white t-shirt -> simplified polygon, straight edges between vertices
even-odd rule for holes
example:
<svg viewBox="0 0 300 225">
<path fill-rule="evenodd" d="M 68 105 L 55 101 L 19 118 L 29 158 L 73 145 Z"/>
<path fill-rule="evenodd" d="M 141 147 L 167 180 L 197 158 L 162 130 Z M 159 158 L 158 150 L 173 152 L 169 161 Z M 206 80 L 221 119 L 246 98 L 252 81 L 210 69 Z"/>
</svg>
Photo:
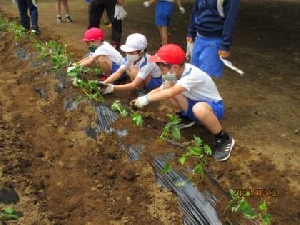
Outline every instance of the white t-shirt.
<svg viewBox="0 0 300 225">
<path fill-rule="evenodd" d="M 222 100 L 222 98 L 219 93 L 215 84 L 211 77 L 204 72 L 198 68 L 188 63 L 185 64 L 185 69 L 183 73 L 181 78 L 178 80 L 176 85 L 180 85 L 186 89 L 187 91 L 183 92 L 183 95 L 192 100 L 199 101 L 204 101 L 217 102 Z"/>
<path fill-rule="evenodd" d="M 145 53 L 145 54 L 140 61 L 133 65 L 133 63 L 128 61 L 127 56 L 123 58 L 123 60 L 121 64 L 120 69 L 124 70 L 124 71 L 130 68 L 138 68 L 139 70 L 136 76 L 142 79 L 143 79 L 144 81 L 149 74 L 154 78 L 160 77 L 162 73 L 159 67 L 153 62 L 149 62 L 148 60 L 150 56 L 148 53 Z"/>
<path fill-rule="evenodd" d="M 99 55 L 108 57 L 111 61 L 117 63 L 115 64 L 120 65 L 123 59 L 123 58 L 120 52 L 117 51 L 111 44 L 106 41 L 103 41 L 101 45 L 97 47 L 96 51 L 91 55 L 95 56 L 99 56 Z"/>
</svg>

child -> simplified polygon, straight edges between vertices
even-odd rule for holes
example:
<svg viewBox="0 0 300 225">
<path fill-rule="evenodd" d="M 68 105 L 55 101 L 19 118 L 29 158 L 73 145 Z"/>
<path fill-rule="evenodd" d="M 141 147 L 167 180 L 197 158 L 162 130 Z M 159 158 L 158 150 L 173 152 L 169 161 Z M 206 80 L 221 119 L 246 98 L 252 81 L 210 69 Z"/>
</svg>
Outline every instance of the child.
<svg viewBox="0 0 300 225">
<path fill-rule="evenodd" d="M 123 60 L 121 65 L 119 69 L 104 81 L 104 84 L 109 84 L 103 94 L 108 94 L 114 91 L 119 90 L 136 90 L 134 89 L 150 91 L 158 87 L 162 84 L 161 72 L 157 65 L 148 61 L 149 56 L 147 52 L 147 40 L 145 36 L 139 33 L 135 33 L 128 36 L 125 44 L 120 47 L 122 51 L 126 52 L 126 56 Z M 125 71 L 130 78 L 131 82 L 123 85 L 112 85 L 112 83 L 120 77 Z"/>
<path fill-rule="evenodd" d="M 39 34 L 38 19 L 38 13 L 37 4 L 36 0 L 16 0 L 15 3 L 16 1 L 19 10 L 21 22 L 22 27 L 26 30 L 24 31 L 29 31 L 31 29 L 31 32 L 35 34 Z M 28 8 L 30 12 L 30 18 L 28 15 Z M 31 23 L 31 27 L 30 26 L 30 21 Z"/>
<path fill-rule="evenodd" d="M 188 63 L 184 63 L 185 59 L 185 54 L 179 45 L 169 44 L 161 47 L 155 55 L 149 58 L 149 62 L 156 62 L 163 74 L 174 75 L 177 79 L 176 84 L 162 87 L 164 88 L 159 88 L 133 101 L 133 102 L 138 108 L 145 106 L 154 101 L 168 100 L 177 112 L 195 122 L 200 123 L 210 131 L 216 137 L 216 148 L 213 156 L 216 161 L 224 161 L 228 159 L 235 143 L 235 140 L 228 135 L 225 131 L 223 131 L 219 120 L 223 117 L 224 108 L 223 107 L 222 97 L 220 95 L 214 82 L 209 75 L 202 71 L 198 68 Z"/>
<path fill-rule="evenodd" d="M 57 18 L 57 22 L 62 22 L 61 13 L 61 3 L 63 3 L 63 5 L 65 13 L 65 20 L 68 22 L 73 22 L 73 21 L 70 16 L 69 14 L 68 1 L 69 0 L 56 0 L 56 8 Z"/>
<path fill-rule="evenodd" d="M 98 28 L 89 28 L 84 34 L 83 41 L 86 42 L 89 47 L 93 45 L 94 46 L 98 46 L 95 51 L 96 52 L 93 52 L 88 56 L 80 61 L 79 62 L 80 66 L 86 67 L 90 66 L 96 63 L 99 65 L 102 70 L 102 75 L 106 77 L 111 75 L 113 73 L 119 69 L 121 63 L 123 58 L 121 54 L 110 44 L 104 40 L 104 34 L 102 30 Z M 73 69 L 73 67 L 69 67 L 68 70 L 69 71 Z"/>
<path fill-rule="evenodd" d="M 168 27 L 170 23 L 171 17 L 173 10 L 173 0 L 151 0 L 143 3 L 145 7 L 148 7 L 153 3 L 157 1 L 156 5 L 155 18 L 155 25 L 158 27 L 161 39 L 161 45 L 164 45 L 168 43 Z M 181 6 L 180 0 L 176 0 L 180 11 L 183 15 L 185 13 L 185 9 Z"/>
</svg>

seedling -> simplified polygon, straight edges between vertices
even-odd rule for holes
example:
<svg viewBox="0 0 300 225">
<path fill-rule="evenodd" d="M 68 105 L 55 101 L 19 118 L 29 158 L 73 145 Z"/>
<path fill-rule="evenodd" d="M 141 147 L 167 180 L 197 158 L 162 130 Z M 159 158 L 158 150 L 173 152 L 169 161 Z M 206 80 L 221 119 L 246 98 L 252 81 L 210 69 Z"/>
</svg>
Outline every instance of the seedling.
<svg viewBox="0 0 300 225">
<path fill-rule="evenodd" d="M 25 37 L 27 37 L 25 30 L 25 28 L 24 28 L 20 25 L 15 22 L 8 22 L 7 31 L 8 31 L 14 34 L 14 40 L 17 42 L 21 40 L 21 39 L 25 39 Z"/>
<path fill-rule="evenodd" d="M 123 107 L 120 101 L 121 100 L 115 100 L 111 106 L 111 109 L 114 111 L 118 112 L 121 116 L 125 117 L 130 113 L 124 108 L 126 107 Z"/>
<path fill-rule="evenodd" d="M 55 71 L 56 71 L 63 66 L 67 66 L 69 63 L 69 59 L 68 59 L 70 55 L 68 54 L 66 49 L 66 45 L 62 45 L 55 41 L 51 40 L 51 41 L 45 43 L 45 44 L 40 41 L 37 41 L 36 45 L 35 43 L 35 47 L 40 54 L 41 54 L 42 58 L 50 58 L 52 63 L 52 70 Z"/>
<path fill-rule="evenodd" d="M 160 137 L 161 140 L 165 140 L 171 135 L 176 139 L 180 139 L 181 136 L 179 126 L 178 126 L 181 121 L 181 119 L 176 115 L 167 114 L 167 116 L 169 120 L 169 122 L 165 125 L 161 134 Z"/>
<path fill-rule="evenodd" d="M 81 65 L 73 63 L 73 65 L 72 63 L 73 69 L 67 71 L 67 75 L 71 77 L 73 81 L 72 84 L 77 87 L 81 87 L 83 91 L 87 96 L 89 100 L 94 100 L 103 102 L 104 100 L 103 96 L 101 95 L 99 83 L 97 80 L 89 80 L 85 81 L 83 78 L 85 75 L 90 74 L 95 70 L 86 67 L 82 67 Z M 100 67 L 96 71 L 101 71 Z"/>
<path fill-rule="evenodd" d="M 267 208 L 267 203 L 264 201 L 259 205 L 257 209 L 253 209 L 247 200 L 247 198 L 251 195 L 250 191 L 246 192 L 244 196 L 241 196 L 236 193 L 236 191 L 230 189 L 231 200 L 230 200 L 228 208 L 232 209 L 230 211 L 235 213 L 239 211 L 243 216 L 245 218 L 254 222 L 260 221 L 262 225 L 270 225 L 272 220 L 272 217 Z"/>
<path fill-rule="evenodd" d="M 14 209 L 10 207 L 5 208 L 1 213 L 0 211 L 0 221 L 16 220 L 20 219 L 19 218 L 19 217 L 16 213 Z"/>
<path fill-rule="evenodd" d="M 134 114 L 131 114 L 131 119 L 133 124 L 140 127 L 141 129 L 143 126 L 143 119 L 141 115 L 136 113 L 132 113 Z"/>
<path fill-rule="evenodd" d="M 206 157 L 212 155 L 212 151 L 210 147 L 207 145 L 202 143 L 204 142 L 198 137 L 194 136 L 195 146 L 190 147 L 188 148 L 188 152 L 182 155 L 178 160 L 181 165 L 185 165 L 186 161 L 190 158 L 196 158 L 196 164 L 194 167 L 193 172 L 200 174 L 201 179 L 205 178 L 204 177 L 204 169 L 207 164 Z"/>
</svg>

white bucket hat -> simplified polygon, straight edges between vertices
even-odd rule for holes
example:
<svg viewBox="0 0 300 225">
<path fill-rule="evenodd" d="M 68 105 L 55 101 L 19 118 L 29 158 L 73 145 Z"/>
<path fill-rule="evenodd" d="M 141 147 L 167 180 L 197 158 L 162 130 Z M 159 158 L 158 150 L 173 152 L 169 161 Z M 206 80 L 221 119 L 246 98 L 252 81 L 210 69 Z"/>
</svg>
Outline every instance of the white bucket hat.
<svg viewBox="0 0 300 225">
<path fill-rule="evenodd" d="M 145 49 L 146 49 L 148 43 L 146 37 L 143 35 L 138 33 L 134 33 L 134 34 L 129 35 L 126 40 L 125 45 L 121 45 L 120 49 L 125 52 L 131 52 L 140 50 L 141 51 Z"/>
</svg>

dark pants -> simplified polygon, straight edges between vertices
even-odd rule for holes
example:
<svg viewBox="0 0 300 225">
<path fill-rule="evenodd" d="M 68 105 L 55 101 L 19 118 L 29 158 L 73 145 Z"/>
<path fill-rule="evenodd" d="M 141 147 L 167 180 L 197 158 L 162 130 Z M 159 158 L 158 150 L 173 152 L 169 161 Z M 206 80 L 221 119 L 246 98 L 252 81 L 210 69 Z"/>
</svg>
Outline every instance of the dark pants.
<svg viewBox="0 0 300 225">
<path fill-rule="evenodd" d="M 115 11 L 115 7 L 117 3 L 117 0 L 91 0 L 89 4 L 89 24 L 88 29 L 94 27 L 99 27 L 100 21 L 104 10 L 106 10 L 108 18 L 112 24 L 112 31 L 111 36 L 112 40 L 112 44 L 117 46 L 118 47 L 120 43 L 122 32 L 122 20 L 118 20 L 114 18 Z"/>
<path fill-rule="evenodd" d="M 23 27 L 26 29 L 30 29 L 30 19 L 31 21 L 31 28 L 34 29 L 38 29 L 38 13 L 37 6 L 33 4 L 32 0 L 17 0 L 18 8 L 20 13 L 20 17 L 22 26 Z M 30 14 L 30 18 L 28 15 L 28 8 L 29 10 Z"/>
</svg>

